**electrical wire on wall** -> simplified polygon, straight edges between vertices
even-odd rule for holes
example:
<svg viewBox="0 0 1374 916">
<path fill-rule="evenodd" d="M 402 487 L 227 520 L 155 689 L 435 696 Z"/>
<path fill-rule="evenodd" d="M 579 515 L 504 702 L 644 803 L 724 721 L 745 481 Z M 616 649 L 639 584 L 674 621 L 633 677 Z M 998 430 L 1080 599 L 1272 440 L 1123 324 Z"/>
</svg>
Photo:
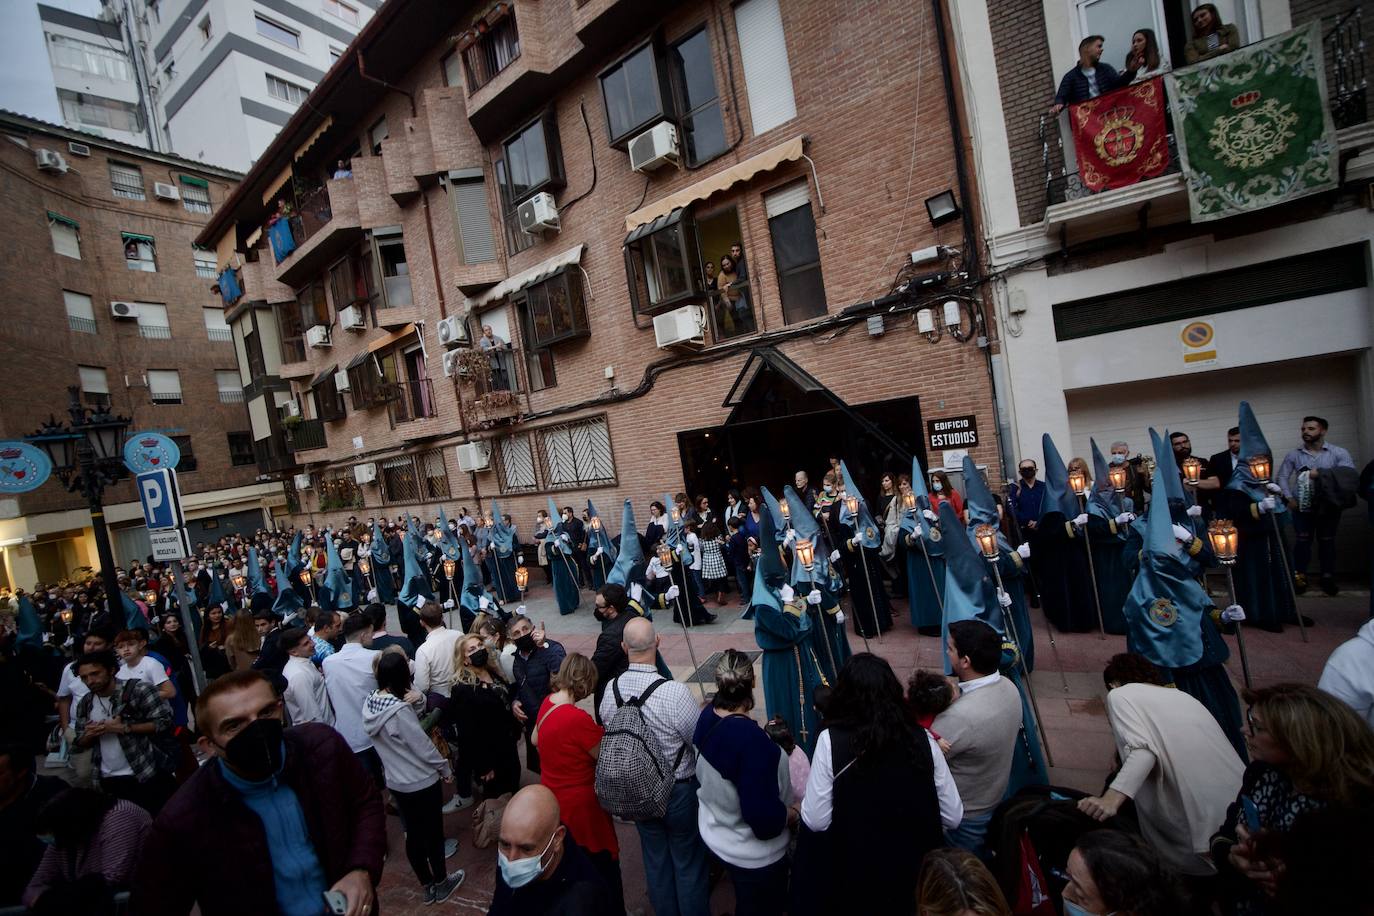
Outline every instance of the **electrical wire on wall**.
<svg viewBox="0 0 1374 916">
<path fill-rule="evenodd" d="M 585 97 L 579 99 L 579 108 L 587 139 L 592 168 L 592 176 L 590 184 L 583 192 L 570 200 L 560 204 L 560 216 L 565 216 L 572 206 L 585 198 L 595 190 L 598 178 L 598 171 L 595 153 L 595 146 L 585 106 Z"/>
</svg>

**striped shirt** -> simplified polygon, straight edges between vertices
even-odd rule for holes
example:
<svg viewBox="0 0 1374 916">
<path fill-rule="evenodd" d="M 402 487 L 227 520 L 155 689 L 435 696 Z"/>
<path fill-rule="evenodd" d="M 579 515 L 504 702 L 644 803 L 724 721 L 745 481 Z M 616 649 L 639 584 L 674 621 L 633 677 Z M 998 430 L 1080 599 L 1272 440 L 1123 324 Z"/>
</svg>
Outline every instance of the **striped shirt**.
<svg viewBox="0 0 1374 916">
<path fill-rule="evenodd" d="M 50 887 L 88 876 L 99 877 L 114 890 L 126 889 L 131 881 L 152 818 L 145 810 L 129 801 L 118 800 L 103 817 L 92 837 L 71 850 L 54 845 L 46 848 L 37 869 L 22 896 L 23 905 L 31 907 Z"/>
<path fill-rule="evenodd" d="M 685 684 L 671 681 L 660 686 L 649 696 L 643 710 L 645 722 L 657 739 L 665 759 L 670 762 L 677 761 L 675 780 L 682 781 L 694 777 L 697 760 L 691 747 L 701 707 Z M 635 663 L 608 684 L 599 706 L 600 720 L 608 724 L 617 710 L 614 685 L 618 684 L 621 699 L 625 701 L 638 696 L 662 676 L 653 665 Z"/>
</svg>

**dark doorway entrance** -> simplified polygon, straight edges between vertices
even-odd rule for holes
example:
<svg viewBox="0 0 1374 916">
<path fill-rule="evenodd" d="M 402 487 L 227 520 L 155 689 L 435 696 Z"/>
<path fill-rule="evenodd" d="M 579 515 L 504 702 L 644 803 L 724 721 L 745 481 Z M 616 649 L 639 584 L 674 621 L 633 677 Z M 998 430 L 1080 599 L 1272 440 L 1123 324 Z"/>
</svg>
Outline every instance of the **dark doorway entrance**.
<svg viewBox="0 0 1374 916">
<path fill-rule="evenodd" d="M 818 487 L 832 455 L 844 460 L 857 485 L 871 499 L 876 497 L 882 472 L 909 473 L 913 452 L 925 463 L 919 397 L 912 396 L 851 407 L 794 362 L 769 347 L 752 352 L 725 403 L 733 409 L 724 425 L 679 433 L 679 442 L 688 494 L 709 496 L 713 503 L 722 502 L 726 490 L 765 485 L 777 496 L 799 468 L 805 470 Z"/>
</svg>

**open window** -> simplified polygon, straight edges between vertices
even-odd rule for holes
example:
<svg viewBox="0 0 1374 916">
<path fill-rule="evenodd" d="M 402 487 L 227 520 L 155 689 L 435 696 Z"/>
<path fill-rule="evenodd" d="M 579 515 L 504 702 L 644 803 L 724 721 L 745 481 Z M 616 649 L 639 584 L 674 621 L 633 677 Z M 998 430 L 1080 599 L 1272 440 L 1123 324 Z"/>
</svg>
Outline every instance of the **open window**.
<svg viewBox="0 0 1374 916">
<path fill-rule="evenodd" d="M 695 222 L 710 323 L 714 340 L 721 340 L 753 334 L 758 330 L 754 289 L 751 282 L 748 258 L 743 248 L 737 207 L 731 205 L 697 217 Z"/>
<path fill-rule="evenodd" d="M 639 227 L 627 236 L 625 244 L 626 267 L 632 304 L 637 313 L 655 315 L 681 304 L 702 298 L 704 288 L 701 277 L 695 222 L 689 209 L 681 208 Z"/>
<path fill-rule="evenodd" d="M 398 232 L 387 234 L 374 230 L 374 237 L 382 281 L 384 306 L 390 308 L 409 307 L 412 303 L 412 293 L 407 258 L 402 235 Z"/>
<path fill-rule="evenodd" d="M 523 127 L 503 143 L 505 170 L 504 179 L 508 202 L 514 207 L 540 190 L 558 190 L 566 185 L 555 113 L 553 109 L 549 109 Z"/>
<path fill-rule="evenodd" d="M 297 291 L 297 301 L 300 315 L 301 327 L 307 329 L 321 325 L 328 326 L 332 323 L 329 308 L 323 283 L 317 281 L 311 283 Z"/>
<path fill-rule="evenodd" d="M 611 145 L 620 146 L 637 134 L 665 117 L 667 112 L 666 100 L 668 96 L 662 82 L 658 47 L 656 41 L 648 41 L 599 75 Z"/>
<path fill-rule="evenodd" d="M 531 349 L 545 348 L 561 342 L 590 335 L 580 269 L 573 265 L 563 268 L 554 274 L 515 293 L 512 298 L 518 309 L 527 314 L 529 335 L 526 339 Z"/>
<path fill-rule="evenodd" d="M 669 54 L 670 71 L 687 164 L 694 168 L 724 153 L 728 147 L 719 95 L 716 84 L 709 34 L 704 26 L 673 45 Z"/>
<path fill-rule="evenodd" d="M 335 365 L 331 365 L 313 379 L 311 386 L 311 395 L 314 405 L 315 418 L 325 421 L 336 421 L 346 419 L 346 408 L 344 400 L 337 387 L 337 371 Z"/>
<path fill-rule="evenodd" d="M 155 249 L 155 241 L 153 237 L 134 233 L 125 232 L 121 234 L 127 269 L 149 272 L 157 272 Z"/>
</svg>

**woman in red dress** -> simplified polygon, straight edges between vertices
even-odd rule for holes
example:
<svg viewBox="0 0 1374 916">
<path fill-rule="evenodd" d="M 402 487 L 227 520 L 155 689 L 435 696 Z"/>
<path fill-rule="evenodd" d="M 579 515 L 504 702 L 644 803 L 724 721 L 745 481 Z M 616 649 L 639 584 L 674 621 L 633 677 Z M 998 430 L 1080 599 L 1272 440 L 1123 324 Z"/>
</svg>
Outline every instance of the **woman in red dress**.
<svg viewBox="0 0 1374 916">
<path fill-rule="evenodd" d="M 586 851 L 602 874 L 623 912 L 623 887 L 620 874 L 618 841 L 612 819 L 600 805 L 594 789 L 594 776 L 603 730 L 589 714 L 574 704 L 593 694 L 597 679 L 597 672 L 590 658 L 573 652 L 565 658 L 552 684 L 555 690 L 541 705 L 532 738 L 540 753 L 542 783 L 553 792 L 559 804 L 562 821 L 574 841 Z"/>
</svg>

